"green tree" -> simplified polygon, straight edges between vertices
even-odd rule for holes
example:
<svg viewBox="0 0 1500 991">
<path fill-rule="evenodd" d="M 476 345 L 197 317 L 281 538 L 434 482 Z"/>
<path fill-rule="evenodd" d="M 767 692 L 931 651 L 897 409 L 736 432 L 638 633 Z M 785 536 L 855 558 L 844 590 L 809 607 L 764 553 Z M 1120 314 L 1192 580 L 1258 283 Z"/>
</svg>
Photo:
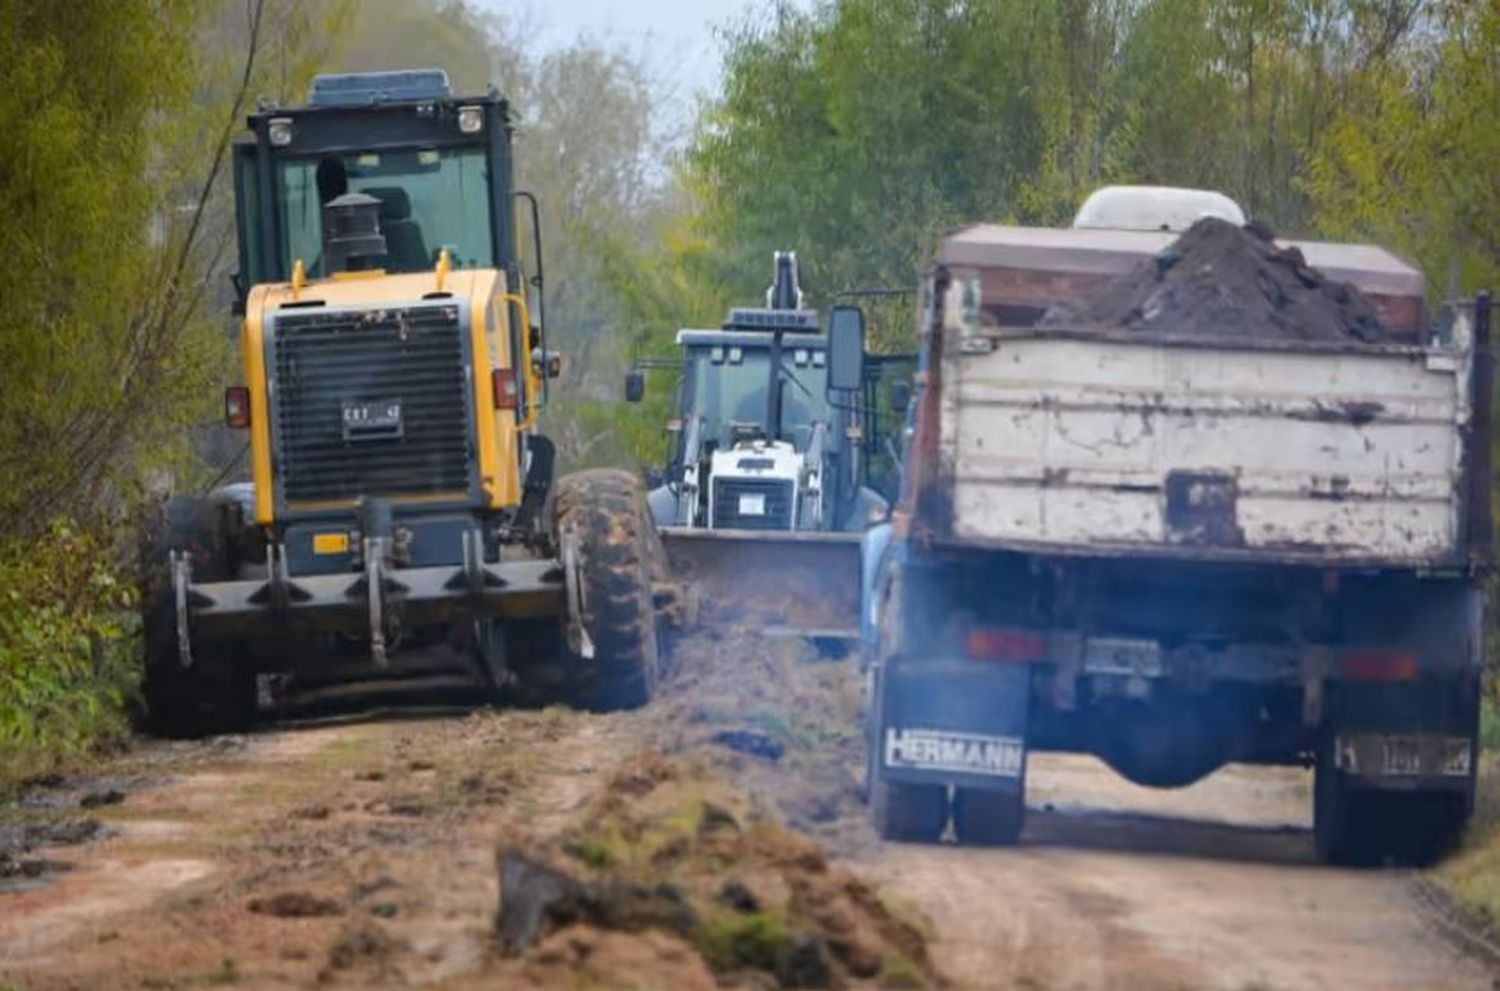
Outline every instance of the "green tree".
<svg viewBox="0 0 1500 991">
<path fill-rule="evenodd" d="M 127 0 L 58 6 L 22 0 L 0 0 L 0 31 L 7 39 L 5 85 L 0 87 L 0 212 L 0 251 L 9 261 L 0 272 L 0 367 L 6 368 L 6 388 L 0 391 L 0 472 L 9 482 L 0 493 L 0 535 L 34 532 L 54 514 L 87 507 L 106 491 L 121 453 L 159 421 L 181 415 L 180 400 L 201 380 L 201 354 L 191 345 L 193 284 L 167 234 L 180 203 L 173 196 L 177 171 L 152 136 L 164 121 L 173 121 L 190 106 L 195 81 L 192 37 L 202 5 L 196 0 Z"/>
<path fill-rule="evenodd" d="M 1500 287 L 1500 125 L 1500 1 L 1484 0 L 1476 3 L 1446 2 L 1429 11 L 1424 31 L 1404 46 L 1393 46 L 1390 58 L 1361 67 L 1347 82 L 1344 100 L 1321 136 L 1305 185 L 1315 204 L 1317 226 L 1335 236 L 1379 241 L 1422 263 L 1434 294 Z"/>
<path fill-rule="evenodd" d="M 1290 233 L 1311 234 L 1329 217 L 1309 179 L 1329 128 L 1378 77 L 1418 102 L 1429 98 L 1425 75 L 1410 76 L 1414 56 L 1437 38 L 1459 39 L 1457 14 L 1428 0 L 829 0 L 807 11 L 780 8 L 775 16 L 746 22 L 727 34 L 724 91 L 700 122 L 688 158 L 693 181 L 703 191 L 700 223 L 713 244 L 721 279 L 748 293 L 764 278 L 765 261 L 774 247 L 797 247 L 814 288 L 829 292 L 849 284 L 911 284 L 944 228 L 975 220 L 1065 224 L 1089 191 L 1108 182 L 1137 182 L 1217 188 L 1235 197 L 1254 215 Z M 1451 4 L 1472 16 L 1483 5 Z"/>
</svg>

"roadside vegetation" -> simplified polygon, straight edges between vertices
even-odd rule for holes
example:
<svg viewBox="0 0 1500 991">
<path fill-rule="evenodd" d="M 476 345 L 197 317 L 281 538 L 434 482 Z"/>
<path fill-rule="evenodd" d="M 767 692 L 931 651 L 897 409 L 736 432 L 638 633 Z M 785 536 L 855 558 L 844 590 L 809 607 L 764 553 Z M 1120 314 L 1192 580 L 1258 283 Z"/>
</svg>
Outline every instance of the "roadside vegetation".
<svg viewBox="0 0 1500 991">
<path fill-rule="evenodd" d="M 289 83 L 305 70 L 307 45 L 296 40 L 313 23 L 292 4 L 220 7 L 205 0 L 129 0 L 75 4 L 64 18 L 51 3 L 0 0 L 0 35 L 7 39 L 0 119 L 8 139 L 0 149 L 0 251 L 9 261 L 0 274 L 0 478 L 0 743 L 0 793 L 22 778 L 122 742 L 135 676 L 130 512 L 148 493 L 174 484 L 197 486 L 215 470 L 195 452 L 196 425 L 212 414 L 213 396 L 227 366 L 224 278 L 233 235 L 225 211 L 223 174 L 229 129 L 258 88 L 272 81 L 260 57 L 269 46 L 284 51 L 278 71 Z"/>
<path fill-rule="evenodd" d="M 1484 704 L 1481 712 L 1480 757 L 1475 810 L 1461 848 L 1434 872 L 1435 878 L 1452 899 L 1464 918 L 1494 934 L 1500 933 L 1500 703 L 1491 696 Z"/>
<path fill-rule="evenodd" d="M 723 85 L 684 114 L 692 95 L 672 90 L 672 52 L 586 37 L 541 51 L 524 20 L 470 0 L 91 0 L 59 9 L 47 0 L 0 0 L 4 85 L 0 87 L 0 257 L 0 478 L 0 786 L 123 740 L 134 678 L 132 525 L 142 501 L 240 476 L 241 439 L 215 428 L 218 390 L 238 373 L 227 279 L 235 264 L 223 149 L 257 99 L 300 101 L 315 71 L 446 66 L 459 90 L 495 85 L 512 100 L 520 127 L 518 181 L 540 198 L 551 343 L 568 357 L 545 420 L 566 465 L 661 465 L 670 375 L 654 375 L 645 405 L 620 407 L 620 376 L 635 355 L 665 352 L 677 326 L 715 324 L 729 302 L 753 299 L 765 287 L 773 249 L 797 249 L 815 306 L 848 287 L 911 287 L 941 230 L 974 219 L 1064 224 L 1088 190 L 1116 181 L 1220 188 L 1283 234 L 1380 241 L 1425 269 L 1433 299 L 1499 284 L 1500 148 L 1500 2 L 1482 0 L 822 0 L 806 5 L 754 5 L 722 27 Z M 910 347 L 914 300 L 871 303 L 877 346 Z"/>
</svg>

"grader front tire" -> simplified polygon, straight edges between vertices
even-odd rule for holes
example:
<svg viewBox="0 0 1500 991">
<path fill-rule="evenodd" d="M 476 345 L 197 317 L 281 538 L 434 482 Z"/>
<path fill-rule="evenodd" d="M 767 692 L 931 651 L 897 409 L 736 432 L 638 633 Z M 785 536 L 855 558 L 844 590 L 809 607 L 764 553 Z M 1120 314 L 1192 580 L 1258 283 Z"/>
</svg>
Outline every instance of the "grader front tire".
<svg viewBox="0 0 1500 991">
<path fill-rule="evenodd" d="M 581 705 L 598 712 L 637 708 L 651 699 L 659 676 L 659 645 L 652 588 L 664 559 L 641 484 L 626 471 L 591 470 L 567 476 L 558 481 L 555 493 L 555 525 L 560 545 L 570 547 L 576 557 L 577 621 L 593 647 L 593 657 L 574 656 L 574 694 Z"/>
</svg>

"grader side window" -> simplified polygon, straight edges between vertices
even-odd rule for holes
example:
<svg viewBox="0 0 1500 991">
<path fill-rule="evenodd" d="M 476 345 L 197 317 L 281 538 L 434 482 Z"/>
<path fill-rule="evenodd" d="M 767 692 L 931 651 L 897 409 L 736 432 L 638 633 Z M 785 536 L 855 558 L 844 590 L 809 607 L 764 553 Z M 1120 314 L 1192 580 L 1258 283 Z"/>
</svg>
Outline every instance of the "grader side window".
<svg viewBox="0 0 1500 991">
<path fill-rule="evenodd" d="M 413 272 L 433 268 L 442 248 L 447 247 L 454 267 L 493 267 L 494 257 L 490 226 L 490 183 L 483 149 L 411 149 L 292 159 L 280 163 L 280 173 L 283 247 L 289 263 L 300 257 L 310 276 L 322 275 L 322 204 L 345 192 L 362 192 L 381 200 L 381 227 L 389 250 L 381 266 L 390 272 Z"/>
<path fill-rule="evenodd" d="M 242 297 L 249 287 L 266 280 L 265 257 L 260 225 L 261 215 L 260 193 L 256 165 L 256 147 L 252 144 L 236 144 L 234 148 L 234 168 L 239 264 L 237 276 L 237 290 Z"/>
</svg>

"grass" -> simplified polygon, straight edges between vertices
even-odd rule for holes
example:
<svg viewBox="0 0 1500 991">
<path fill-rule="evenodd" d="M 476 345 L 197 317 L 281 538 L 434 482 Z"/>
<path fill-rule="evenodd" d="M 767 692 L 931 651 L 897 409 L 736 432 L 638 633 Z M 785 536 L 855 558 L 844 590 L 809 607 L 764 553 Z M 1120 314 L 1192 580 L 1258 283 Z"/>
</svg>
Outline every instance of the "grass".
<svg viewBox="0 0 1500 991">
<path fill-rule="evenodd" d="M 703 920 L 695 940 L 704 958 L 716 972 L 729 972 L 746 967 L 774 973 L 780 958 L 791 945 L 793 938 L 784 920 L 777 914 L 762 911 L 744 915 L 727 912 L 716 913 Z"/>
</svg>

